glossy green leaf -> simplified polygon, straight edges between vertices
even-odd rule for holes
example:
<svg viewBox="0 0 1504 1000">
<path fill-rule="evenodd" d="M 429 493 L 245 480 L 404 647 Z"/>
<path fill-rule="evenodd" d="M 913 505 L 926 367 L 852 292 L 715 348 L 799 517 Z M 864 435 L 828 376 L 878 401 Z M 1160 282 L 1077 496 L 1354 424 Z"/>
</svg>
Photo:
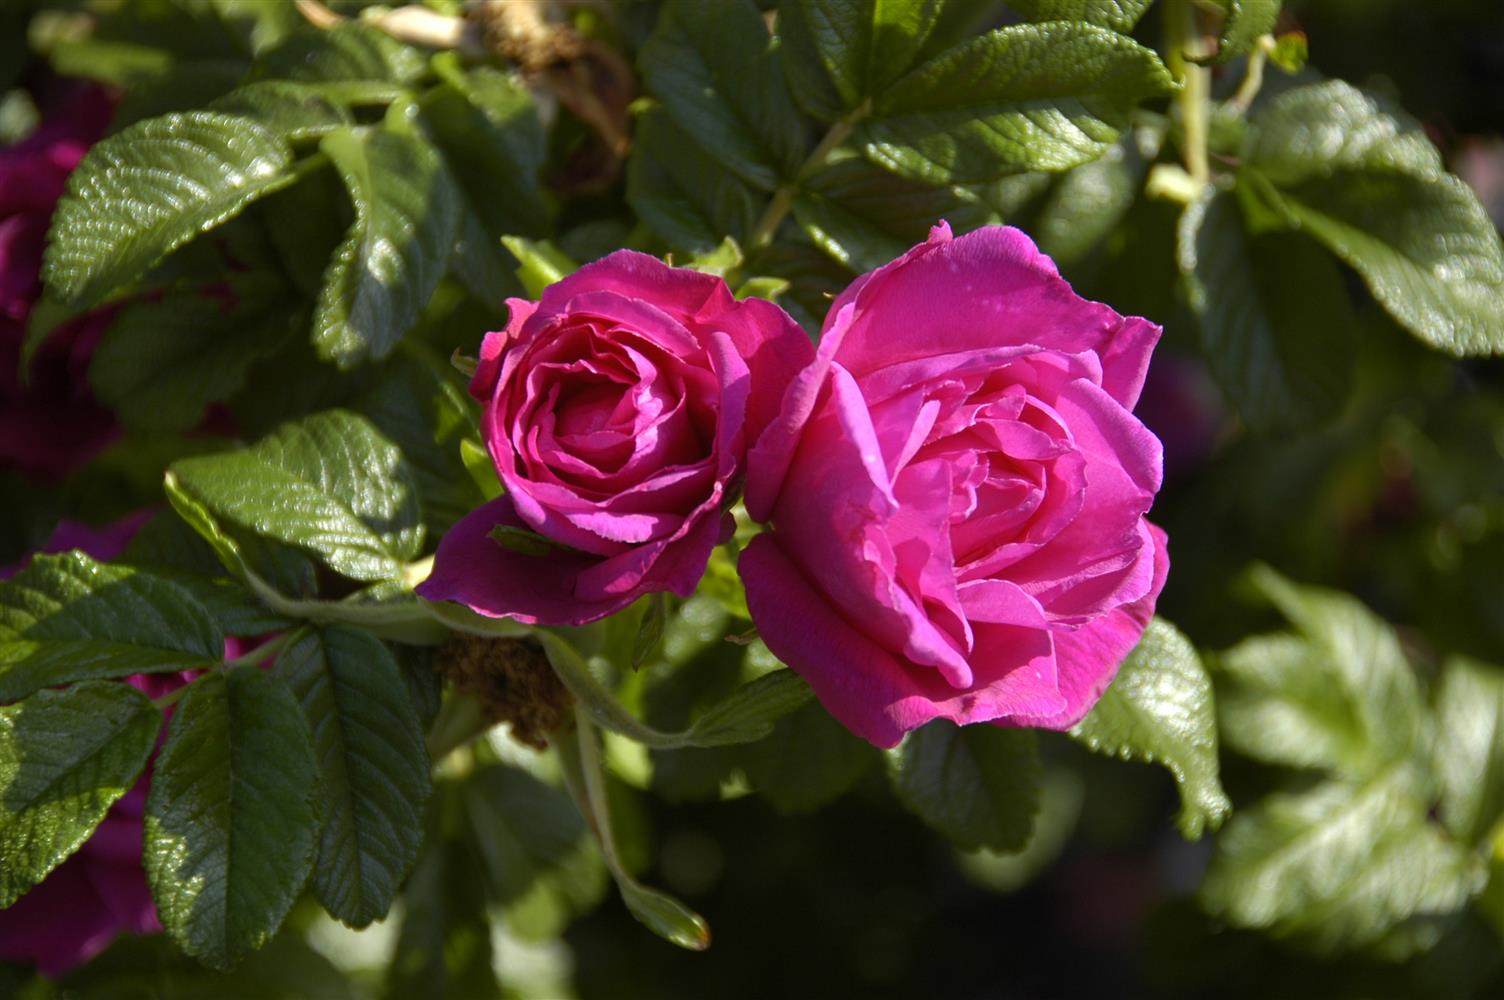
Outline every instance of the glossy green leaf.
<svg viewBox="0 0 1504 1000">
<path fill-rule="evenodd" d="M 1306 943 L 1325 948 L 1353 947 L 1372 943 L 1409 916 L 1454 912 L 1482 887 L 1484 871 L 1468 849 L 1449 840 L 1427 817 L 1425 785 L 1412 767 L 1401 762 L 1382 769 L 1364 782 L 1328 781 L 1305 792 L 1272 794 L 1254 807 L 1237 812 L 1223 832 L 1199 896 L 1211 913 L 1239 927 L 1267 928 L 1280 935 L 1300 934 Z"/>
<path fill-rule="evenodd" d="M 144 864 L 162 924 L 182 950 L 222 969 L 266 942 L 282 923 L 310 871 L 319 829 L 318 766 L 310 731 L 296 699 L 283 683 L 257 667 L 241 667 L 201 678 L 179 704 L 155 768 L 146 807 Z"/>
<path fill-rule="evenodd" d="M 1492 831 L 1504 812 L 1504 673 L 1499 668 L 1459 657 L 1446 664 L 1436 696 L 1436 720 L 1437 742 L 1434 754 L 1435 769 L 1440 787 L 1440 814 L 1448 829 L 1464 843 L 1477 843 Z"/>
<path fill-rule="evenodd" d="M 220 661 L 224 639 L 212 618 L 183 588 L 139 569 L 97 563 L 79 551 L 57 556 L 36 556 L 29 567 L 0 585 L 0 702 L 16 700 L 42 688 L 82 680 L 194 669 Z"/>
<path fill-rule="evenodd" d="M 646 86 L 685 133 L 694 136 L 701 148 L 754 186 L 770 191 L 793 174 L 805 155 L 805 131 L 784 77 L 779 50 L 752 0 L 666 0 L 656 30 L 640 51 L 638 62 Z"/>
<path fill-rule="evenodd" d="M 144 693 L 124 683 L 89 682 L 61 690 L 43 690 L 18 703 L 0 707 L 0 857 L 0 907 L 6 907 L 41 880 L 89 837 L 111 805 L 134 784 L 155 744 L 162 716 Z"/>
<path fill-rule="evenodd" d="M 312 885 L 318 899 L 332 915 L 352 926 L 362 927 L 386 914 L 401 883 L 416 859 L 422 832 L 423 807 L 429 792 L 429 767 L 419 721 L 398 666 L 388 649 L 368 632 L 334 626 L 319 633 L 308 633 L 278 654 L 274 670 L 299 700 L 312 732 L 320 773 L 324 817 Z"/>
<path fill-rule="evenodd" d="M 215 100 L 208 106 L 212 110 L 255 120 L 293 142 L 319 137 L 353 121 L 348 110 L 316 85 L 283 80 L 264 80 L 242 86 Z"/>
<path fill-rule="evenodd" d="M 759 202 L 744 181 L 724 169 L 689 136 L 678 127 L 663 108 L 653 108 L 639 117 L 635 131 L 633 152 L 627 166 L 627 198 L 636 214 L 675 249 L 696 253 L 711 250 L 726 236 L 744 241 L 756 225 Z"/>
<path fill-rule="evenodd" d="M 796 96 L 805 88 L 821 86 L 805 79 L 808 71 L 822 71 L 844 109 L 855 109 L 863 100 L 882 91 L 912 66 L 940 15 L 942 0 L 784 0 L 779 9 L 779 33 L 787 40 L 791 34 L 802 36 L 787 63 Z M 813 60 L 801 50 L 807 45 L 812 50 Z"/>
<path fill-rule="evenodd" d="M 1115 679 L 1086 718 L 1070 731 L 1073 737 L 1095 751 L 1127 759 L 1159 763 L 1173 773 L 1182 797 L 1178 825 L 1186 838 L 1199 838 L 1206 828 L 1218 828 L 1231 808 L 1220 782 L 1217 725 L 1211 681 L 1190 641 L 1169 622 L 1156 618 L 1151 621 L 1139 643 L 1121 665 Z"/>
<path fill-rule="evenodd" d="M 1182 214 L 1179 229 L 1178 260 L 1209 368 L 1247 423 L 1260 431 L 1304 429 L 1336 415 L 1352 387 L 1355 320 L 1342 276 L 1330 258 L 1309 240 L 1283 231 L 1250 234 L 1234 195 L 1209 189 Z"/>
<path fill-rule="evenodd" d="M 1440 157 L 1417 123 L 1387 104 L 1338 81 L 1300 87 L 1277 97 L 1254 119 L 1244 145 L 1245 182 L 1288 223 L 1318 240 L 1360 274 L 1377 300 L 1400 323 L 1431 345 L 1458 355 L 1504 352 L 1504 247 L 1494 225 L 1470 188 L 1443 170 Z"/>
<path fill-rule="evenodd" d="M 898 80 L 876 100 L 872 116 L 857 127 L 857 140 L 872 160 L 903 176 L 931 184 L 976 183 L 1027 170 L 1065 170 L 1097 158 L 1116 142 L 1137 102 L 1169 93 L 1175 84 L 1154 52 L 1109 29 L 1073 22 L 1050 22 L 1000 28 L 944 53 Z"/>
<path fill-rule="evenodd" d="M 437 150 L 418 134 L 387 129 L 360 131 L 345 129 L 328 134 L 319 145 L 337 168 L 355 209 L 355 221 L 329 262 L 315 312 L 313 340 L 322 356 L 347 368 L 361 361 L 386 357 L 413 324 L 443 276 L 458 231 L 460 196 Z"/>
<path fill-rule="evenodd" d="M 383 580 L 400 576 L 404 563 L 418 554 L 423 536 L 416 485 L 401 452 L 362 417 L 336 409 L 285 426 L 248 449 L 181 460 L 171 468 L 172 486 L 228 527 L 296 547 L 321 557 L 330 567 L 356 580 Z"/>
<path fill-rule="evenodd" d="M 44 266 L 44 278 L 52 294 L 74 307 L 88 307 L 135 280 L 172 250 L 237 215 L 247 204 L 291 182 L 292 153 L 281 137 L 251 119 L 205 111 L 171 114 L 134 125 L 94 146 L 69 178 L 68 191 L 54 215 Z"/>
<path fill-rule="evenodd" d="M 150 432 L 188 431 L 201 423 L 206 405 L 227 399 L 243 386 L 250 366 L 293 336 L 299 314 L 289 308 L 289 290 L 283 283 L 260 276 L 257 282 L 238 281 L 233 287 L 234 301 L 194 292 L 135 302 L 123 310 L 101 340 L 90 361 L 89 376 L 95 395 L 128 427 Z"/>
<path fill-rule="evenodd" d="M 1030 21 L 1081 21 L 1106 27 L 1125 33 L 1129 32 L 1152 4 L 1154 0 L 1009 0 L 1009 5 Z"/>
<path fill-rule="evenodd" d="M 960 848 L 970 850 L 1018 851 L 1028 843 L 1039 806 L 1042 771 L 1034 732 L 986 725 L 958 726 L 946 720 L 935 720 L 909 733 L 899 746 L 888 752 L 889 773 L 895 793 L 904 805 Z"/>
</svg>

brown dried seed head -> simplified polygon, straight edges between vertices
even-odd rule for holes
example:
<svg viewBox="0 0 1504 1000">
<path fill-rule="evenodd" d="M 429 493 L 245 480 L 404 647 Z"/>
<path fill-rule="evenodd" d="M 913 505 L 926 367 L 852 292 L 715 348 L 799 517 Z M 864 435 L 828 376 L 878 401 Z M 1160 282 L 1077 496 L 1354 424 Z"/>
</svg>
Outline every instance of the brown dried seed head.
<svg viewBox="0 0 1504 1000">
<path fill-rule="evenodd" d="M 434 658 L 434 666 L 461 691 L 477 699 L 491 723 L 509 722 L 513 739 L 537 749 L 546 748 L 549 733 L 560 727 L 568 717 L 573 700 L 557 677 L 540 645 L 528 639 L 492 639 L 464 635 L 442 646 Z"/>
</svg>

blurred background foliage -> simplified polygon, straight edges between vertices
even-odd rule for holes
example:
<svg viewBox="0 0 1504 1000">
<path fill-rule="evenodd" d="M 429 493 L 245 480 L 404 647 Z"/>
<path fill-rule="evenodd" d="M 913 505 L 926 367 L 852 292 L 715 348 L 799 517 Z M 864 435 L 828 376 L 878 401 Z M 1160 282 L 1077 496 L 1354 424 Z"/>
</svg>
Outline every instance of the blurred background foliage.
<svg viewBox="0 0 1504 1000">
<path fill-rule="evenodd" d="M 879 755 L 812 711 L 779 723 L 802 728 L 794 760 L 750 749 L 654 752 L 607 746 L 620 781 L 612 790 L 627 860 L 711 919 L 717 940 L 703 955 L 664 947 L 617 904 L 581 822 L 542 759 L 497 737 L 444 764 L 430 810 L 428 840 L 399 912 L 358 935 L 303 904 L 274 943 L 228 977 L 205 972 L 159 939 L 126 939 L 53 990 L 16 969 L 0 973 L 0 991 L 45 996 L 578 997 L 623 998 L 926 996 L 992 1000 L 1081 996 L 1411 998 L 1504 996 L 1504 890 L 1495 879 L 1471 905 L 1441 905 L 1432 923 L 1401 942 L 1389 927 L 1338 932 L 1340 906 L 1237 919 L 1261 885 L 1219 872 L 1218 847 L 1279 795 L 1310 796 L 1352 778 L 1341 766 L 1250 757 L 1238 727 L 1263 724 L 1255 682 L 1236 665 L 1249 635 L 1320 644 L 1247 570 L 1259 562 L 1294 580 L 1349 593 L 1386 622 L 1445 728 L 1445 674 L 1472 662 L 1482 692 L 1504 682 L 1487 663 L 1504 661 L 1504 370 L 1497 360 L 1454 360 L 1428 349 L 1398 327 L 1349 271 L 1351 386 L 1324 420 L 1252 434 L 1207 371 L 1175 258 L 1178 205 L 1136 193 L 1165 136 L 1149 126 L 1118 154 L 1136 185 L 1117 195 L 1082 168 L 1058 177 L 1026 174 L 957 195 L 866 191 L 881 231 L 841 259 L 807 240 L 778 243 L 747 272 L 800 278 L 788 305 L 807 325 L 823 313 L 823 293 L 917 240 L 938 214 L 962 227 L 999 217 L 1032 233 L 1082 294 L 1166 326 L 1142 413 L 1167 441 L 1168 479 L 1153 516 L 1169 533 L 1174 568 L 1158 610 L 1208 654 L 1223 713 L 1223 777 L 1237 817 L 1216 837 L 1186 843 L 1175 830 L 1176 787 L 1161 769 L 1096 757 L 1063 736 L 1043 734 L 1043 795 L 1034 842 L 1019 856 L 958 853 L 896 803 Z M 1504 9 L 1497 0 L 1288 0 L 1279 27 L 1307 33 L 1311 69 L 1401 102 L 1495 217 L 1504 221 Z M 655 217 L 654 176 L 707 169 L 689 148 L 653 162 L 675 126 L 650 108 L 635 119 L 642 150 L 623 172 L 612 168 L 589 124 L 565 107 L 534 150 L 544 183 L 531 210 L 501 223 L 513 235 L 550 238 L 575 261 L 630 244 L 661 253 L 677 241 Z M 6 85 L 47 70 L 25 49 L 54 47 L 56 72 L 101 75 L 126 91 L 114 127 L 223 94 L 245 74 L 243 50 L 191 2 L 141 0 L 110 24 L 121 42 L 167 42 L 183 56 L 169 73 L 142 62 L 90 63 L 31 19 L 101 4 L 9 1 L 0 12 L 0 66 L 16 68 Z M 418 352 L 337 380 L 291 346 L 247 375 L 247 386 L 285 378 L 278 400 L 245 393 L 226 402 L 248 436 L 315 400 L 354 403 L 373 416 L 412 372 L 497 323 L 516 261 L 505 259 L 486 302 L 447 281 L 419 321 Z M 60 514 L 102 521 L 157 499 L 162 465 L 213 443 L 179 429 L 170 434 L 140 429 L 78 476 L 47 488 L 1 482 L 0 563 L 33 547 Z M 718 641 L 748 625 L 709 601 L 679 609 L 659 658 L 628 685 L 648 722 L 676 727 L 758 665 L 759 650 Z M 579 5 L 576 26 L 633 62 L 657 21 L 653 0 Z M 263 203 L 222 237 L 239 260 L 288 254 L 262 244 L 261 217 L 297 211 L 298 188 Z M 1377 851 L 1392 816 L 1413 804 L 1420 830 L 1442 829 L 1434 792 L 1344 833 L 1346 852 Z M 1017 20 L 1002 3 L 954 3 L 936 40 Z M 238 0 L 242 29 L 288 31 L 297 21 L 291 2 Z M 721 204 L 745 242 L 759 210 Z M 28 110 L 0 106 L 0 130 L 22 135 Z M 344 224 L 306 235 L 320 263 Z M 1153 13 L 1134 29 L 1140 42 L 1164 49 Z M 1218 94 L 1237 88 L 1241 64 L 1217 69 Z M 1504 866 L 1504 837 L 1493 854 L 1459 863 Z M 363 3 L 330 2 L 336 12 L 355 15 Z M 1351 903 L 1381 912 L 1380 897 Z M 1269 92 L 1292 84 L 1271 73 Z M 508 826 L 519 810 L 536 821 Z"/>
</svg>

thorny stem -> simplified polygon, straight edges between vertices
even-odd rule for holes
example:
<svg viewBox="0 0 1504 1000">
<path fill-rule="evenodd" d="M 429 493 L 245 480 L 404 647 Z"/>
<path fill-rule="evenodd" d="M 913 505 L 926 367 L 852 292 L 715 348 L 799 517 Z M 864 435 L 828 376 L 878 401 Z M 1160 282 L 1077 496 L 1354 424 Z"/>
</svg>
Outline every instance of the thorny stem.
<svg viewBox="0 0 1504 1000">
<path fill-rule="evenodd" d="M 794 180 L 779 187 L 749 238 L 750 248 L 757 249 L 767 246 L 792 207 L 795 192 L 800 184 L 823 167 L 831 154 L 848 139 L 858 123 L 871 112 L 871 101 L 867 98 L 851 112 L 834 123 L 796 172 Z"/>
</svg>

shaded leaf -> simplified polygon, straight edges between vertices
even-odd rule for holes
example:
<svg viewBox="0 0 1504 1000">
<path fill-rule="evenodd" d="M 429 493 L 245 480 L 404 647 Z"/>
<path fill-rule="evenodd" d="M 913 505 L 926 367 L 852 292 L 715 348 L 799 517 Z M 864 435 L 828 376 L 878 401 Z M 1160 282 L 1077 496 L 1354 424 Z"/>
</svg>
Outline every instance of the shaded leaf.
<svg viewBox="0 0 1504 1000">
<path fill-rule="evenodd" d="M 752 0 L 666 0 L 656 30 L 639 53 L 638 63 L 646 86 L 683 131 L 693 136 L 704 150 L 753 185 L 769 191 L 795 172 L 805 153 L 804 126 L 790 96 L 777 47 Z"/>
<path fill-rule="evenodd" d="M 1209 189 L 1182 214 L 1179 229 L 1178 259 L 1210 369 L 1248 424 L 1261 431 L 1303 429 L 1335 415 L 1349 393 L 1352 385 L 1355 322 L 1341 274 L 1328 256 L 1308 240 L 1282 231 L 1250 235 L 1234 195 Z"/>
<path fill-rule="evenodd" d="M 146 807 L 144 863 L 162 925 L 183 950 L 215 967 L 227 968 L 247 951 L 260 947 L 275 933 L 296 898 L 311 867 L 319 825 L 317 794 L 318 767 L 309 730 L 295 698 L 281 682 L 256 667 L 240 667 L 201 678 L 179 705 L 154 772 Z"/>
<path fill-rule="evenodd" d="M 935 720 L 909 733 L 900 745 L 888 753 L 889 771 L 895 793 L 903 804 L 961 849 L 1021 850 L 1029 841 L 1040 801 L 1042 775 L 1036 736 L 1032 731 L 987 725 L 959 726 L 946 720 Z"/>
<path fill-rule="evenodd" d="M 319 767 L 324 818 L 313 876 L 313 890 L 330 913 L 351 926 L 362 927 L 387 913 L 402 881 L 416 859 L 421 838 L 423 807 L 429 793 L 429 767 L 418 717 L 394 658 L 370 633 L 342 627 L 304 635 L 279 654 L 274 669 L 298 699 L 310 726 Z"/>
</svg>

